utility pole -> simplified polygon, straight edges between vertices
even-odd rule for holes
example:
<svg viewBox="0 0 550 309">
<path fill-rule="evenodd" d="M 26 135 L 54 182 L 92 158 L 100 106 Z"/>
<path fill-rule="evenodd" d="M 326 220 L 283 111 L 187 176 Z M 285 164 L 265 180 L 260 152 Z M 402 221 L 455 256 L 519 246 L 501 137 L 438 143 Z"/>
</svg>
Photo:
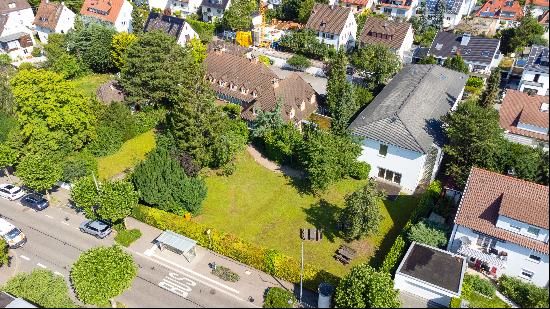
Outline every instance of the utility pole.
<svg viewBox="0 0 550 309">
<path fill-rule="evenodd" d="M 304 259 L 304 242 L 302 239 L 301 246 L 301 265 L 300 282 L 300 294 L 299 299 L 301 305 L 302 303 L 302 295 L 303 277 Z"/>
</svg>

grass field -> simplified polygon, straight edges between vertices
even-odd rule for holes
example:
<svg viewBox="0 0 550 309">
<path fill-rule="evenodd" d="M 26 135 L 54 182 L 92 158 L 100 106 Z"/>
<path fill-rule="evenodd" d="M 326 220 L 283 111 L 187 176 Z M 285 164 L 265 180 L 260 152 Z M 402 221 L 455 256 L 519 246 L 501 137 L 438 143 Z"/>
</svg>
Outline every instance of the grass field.
<svg viewBox="0 0 550 309">
<path fill-rule="evenodd" d="M 118 174 L 123 172 L 127 169 L 133 167 L 140 162 L 144 160 L 146 154 L 155 148 L 155 136 L 153 130 L 151 130 L 125 142 L 119 151 L 112 155 L 98 158 L 99 177 L 102 179 L 109 179 Z"/>
<path fill-rule="evenodd" d="M 325 193 L 318 197 L 299 191 L 300 184 L 294 184 L 292 179 L 270 171 L 256 163 L 246 151 L 237 158 L 237 171 L 229 177 L 219 176 L 211 176 L 206 179 L 208 194 L 203 206 L 203 213 L 195 220 L 213 226 L 223 231 L 232 233 L 261 246 L 277 249 L 296 258 L 300 258 L 300 246 L 299 229 L 316 227 L 324 230 L 324 239 L 319 242 L 304 242 L 305 261 L 338 275 L 344 275 L 351 266 L 344 266 L 333 259 L 334 253 L 343 242 L 336 230 L 336 217 L 343 204 L 345 194 L 349 193 L 363 185 L 366 181 L 344 180 L 332 186 Z M 381 211 L 385 218 L 382 223 L 380 235 L 350 244 L 358 251 L 358 256 L 352 261 L 351 265 L 367 261 L 374 256 L 379 245 L 383 250 L 388 250 L 416 204 L 417 198 L 408 196 L 401 196 L 395 201 L 381 203 Z M 383 256 L 385 252 L 380 252 L 375 256 Z"/>
<path fill-rule="evenodd" d="M 114 75 L 104 74 L 90 74 L 73 80 L 73 83 L 77 89 L 81 90 L 88 96 L 96 96 L 96 92 L 98 87 L 115 77 Z"/>
</svg>

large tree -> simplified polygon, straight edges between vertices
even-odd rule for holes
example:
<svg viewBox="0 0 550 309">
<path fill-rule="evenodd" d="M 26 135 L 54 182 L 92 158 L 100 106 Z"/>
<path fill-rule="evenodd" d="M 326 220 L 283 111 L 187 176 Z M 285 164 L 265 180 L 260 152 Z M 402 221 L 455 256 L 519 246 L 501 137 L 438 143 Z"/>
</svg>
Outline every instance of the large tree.
<svg viewBox="0 0 550 309">
<path fill-rule="evenodd" d="M 131 255 L 125 252 L 117 245 L 112 247 L 100 247 L 94 248 L 82 253 L 71 269 L 70 278 L 77 296 L 83 303 L 99 306 L 104 306 L 113 298 L 119 295 L 130 287 L 132 282 L 137 274 L 137 267 L 133 260 Z"/>
<path fill-rule="evenodd" d="M 366 78 L 372 88 L 384 83 L 401 69 L 402 64 L 400 58 L 391 50 L 386 46 L 382 44 L 372 44 L 358 50 L 358 51 L 352 58 L 352 63 Z"/>
<path fill-rule="evenodd" d="M 18 152 L 16 151 L 6 143 L 0 143 L 0 169 L 3 170 L 4 175 L 6 175 L 11 182 L 11 177 L 8 171 L 8 167 L 9 167 L 13 166 L 16 162 L 18 157 Z"/>
<path fill-rule="evenodd" d="M 137 36 L 130 33 L 122 32 L 116 34 L 112 37 L 111 48 L 111 52 L 112 60 L 117 69 L 120 70 L 125 66 L 126 60 L 125 60 L 128 48 L 133 42 L 137 40 Z"/>
<path fill-rule="evenodd" d="M 62 172 L 60 164 L 54 158 L 51 153 L 42 153 L 28 154 L 23 157 L 17 167 L 16 174 L 23 182 L 27 186 L 32 189 L 40 192 L 45 190 L 48 200 L 50 199 L 49 191 L 57 181 L 59 181 L 62 177 Z"/>
<path fill-rule="evenodd" d="M 380 206 L 381 200 L 384 196 L 384 193 L 377 190 L 377 186 L 374 182 L 370 182 L 362 188 L 345 197 L 345 206 L 340 217 L 340 222 L 343 227 L 344 236 L 348 241 L 357 240 L 364 236 L 374 235 L 378 234 L 381 220 L 382 221 L 383 217 L 380 212 Z"/>
<path fill-rule="evenodd" d="M 524 47 L 536 44 L 544 45 L 548 45 L 548 42 L 542 36 L 544 33 L 544 28 L 532 14 L 529 9 L 527 13 L 523 16 L 518 27 L 508 28 L 500 32 L 501 40 L 500 50 L 506 54 L 521 51 Z"/>
<path fill-rule="evenodd" d="M 129 216 L 135 206 L 137 206 L 139 199 L 139 194 L 134 189 L 133 185 L 129 182 L 122 180 L 118 181 L 113 181 L 104 183 L 100 186 L 98 202 L 99 200 L 99 207 L 96 213 L 101 218 L 115 223 L 119 222 Z"/>
<path fill-rule="evenodd" d="M 327 96 L 326 103 L 332 117 L 331 126 L 331 130 L 336 134 L 346 134 L 347 132 L 348 123 L 353 115 L 357 112 L 358 107 L 355 101 L 354 90 L 351 83 L 347 79 L 347 69 L 348 61 L 344 51 L 340 50 L 335 57 L 331 60 L 329 68 L 329 77 L 327 85 Z"/>
<path fill-rule="evenodd" d="M 378 272 L 373 268 L 366 264 L 362 264 L 352 268 L 350 273 L 341 279 L 335 293 L 335 306 L 338 308 L 400 308 L 400 302 L 398 298 L 398 291 L 394 289 L 393 281 L 389 273 L 382 272 Z"/>
<path fill-rule="evenodd" d="M 444 20 L 444 16 L 447 10 L 446 3 L 447 0 L 438 0 L 434 14 L 433 18 L 432 23 L 435 26 L 441 31 L 443 28 Z"/>
<path fill-rule="evenodd" d="M 445 60 L 443 66 L 449 69 L 453 70 L 467 74 L 469 73 L 469 66 L 465 63 L 463 58 L 459 55 L 455 55 L 457 56 L 450 57 L 446 59 Z"/>
<path fill-rule="evenodd" d="M 0 111 L 8 114 L 12 114 L 14 109 L 14 100 L 11 87 L 9 81 L 9 76 L 5 68 L 6 72 L 2 72 L 3 69 L 0 66 Z"/>
<path fill-rule="evenodd" d="M 116 30 L 112 27 L 93 22 L 84 27 L 78 28 L 73 31 L 69 32 L 68 45 L 70 52 L 79 58 L 88 68 L 97 73 L 105 73 L 113 71 L 115 67 L 111 55 L 111 44 L 113 36 L 116 34 Z"/>
<path fill-rule="evenodd" d="M 82 177 L 76 181 L 70 191 L 71 195 L 71 199 L 79 209 L 83 210 L 87 218 L 92 219 L 96 219 L 97 217 L 96 212 L 95 212 L 99 204 L 99 185 L 93 177 L 94 176 L 85 176 L 87 177 Z"/>
<path fill-rule="evenodd" d="M 483 92 L 479 101 L 479 104 L 482 106 L 492 108 L 494 104 L 498 103 L 500 88 L 501 76 L 501 72 L 498 67 L 493 69 L 491 73 L 489 78 L 488 78 L 486 87 Z"/>
<path fill-rule="evenodd" d="M 257 10 L 257 1 L 253 0 L 233 0 L 230 5 L 228 9 L 224 12 L 222 19 L 222 25 L 226 28 L 234 31 L 238 31 L 249 30 L 252 26 L 252 13 Z"/>
</svg>

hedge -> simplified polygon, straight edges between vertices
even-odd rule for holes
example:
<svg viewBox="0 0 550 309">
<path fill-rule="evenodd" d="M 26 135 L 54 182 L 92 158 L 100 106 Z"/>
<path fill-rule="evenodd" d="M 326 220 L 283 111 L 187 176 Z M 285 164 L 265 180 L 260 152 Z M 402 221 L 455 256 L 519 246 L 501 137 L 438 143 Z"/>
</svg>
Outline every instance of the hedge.
<svg viewBox="0 0 550 309">
<path fill-rule="evenodd" d="M 407 239 L 407 235 L 411 227 L 422 219 L 428 216 L 429 214 L 435 206 L 442 190 L 441 183 L 438 181 L 434 181 L 429 186 L 425 192 L 423 193 L 417 206 L 412 212 L 409 221 L 407 222 L 384 259 L 379 270 L 385 272 L 394 273 L 400 261 L 403 257 L 409 244 Z"/>
<path fill-rule="evenodd" d="M 284 280 L 295 283 L 300 282 L 300 261 L 285 255 L 276 250 L 264 248 L 250 243 L 230 234 L 222 232 L 199 223 L 185 220 L 184 217 L 173 214 L 155 208 L 139 205 L 133 209 L 132 217 L 147 224 L 163 230 L 170 230 L 195 240 L 197 244 L 220 254 Z M 326 271 L 318 269 L 310 265 L 304 264 L 304 286 L 311 290 L 316 291 L 320 282 L 326 282 L 331 284 L 336 287 L 340 278 Z M 210 230 L 210 236 L 205 232 Z"/>
<path fill-rule="evenodd" d="M 520 279 L 502 275 L 498 280 L 498 290 L 504 295 L 509 298 L 518 305 L 523 308 L 549 308 L 549 292 L 547 288 L 538 287 L 531 283 L 524 282 Z"/>
<path fill-rule="evenodd" d="M 496 289 L 492 283 L 490 281 L 483 279 L 476 275 L 470 275 L 466 274 L 464 278 L 464 282 L 470 286 L 473 290 L 474 291 L 487 297 L 493 297 L 495 294 Z"/>
</svg>

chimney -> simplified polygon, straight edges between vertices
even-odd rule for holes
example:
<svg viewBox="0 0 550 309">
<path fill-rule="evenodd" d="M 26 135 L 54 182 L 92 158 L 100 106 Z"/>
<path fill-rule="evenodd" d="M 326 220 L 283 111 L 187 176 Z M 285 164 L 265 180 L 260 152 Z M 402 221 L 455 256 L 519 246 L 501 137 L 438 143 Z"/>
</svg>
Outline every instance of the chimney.
<svg viewBox="0 0 550 309">
<path fill-rule="evenodd" d="M 547 103 L 543 103 L 545 102 L 541 103 L 540 110 L 542 112 L 549 112 L 549 104 Z"/>
<path fill-rule="evenodd" d="M 472 36 L 468 33 L 464 33 L 462 36 L 460 45 L 461 44 L 463 46 L 467 46 L 471 37 Z"/>
<path fill-rule="evenodd" d="M 515 170 L 513 167 L 511 167 L 507 169 L 507 175 L 510 176 L 514 177 L 516 175 Z"/>
</svg>

